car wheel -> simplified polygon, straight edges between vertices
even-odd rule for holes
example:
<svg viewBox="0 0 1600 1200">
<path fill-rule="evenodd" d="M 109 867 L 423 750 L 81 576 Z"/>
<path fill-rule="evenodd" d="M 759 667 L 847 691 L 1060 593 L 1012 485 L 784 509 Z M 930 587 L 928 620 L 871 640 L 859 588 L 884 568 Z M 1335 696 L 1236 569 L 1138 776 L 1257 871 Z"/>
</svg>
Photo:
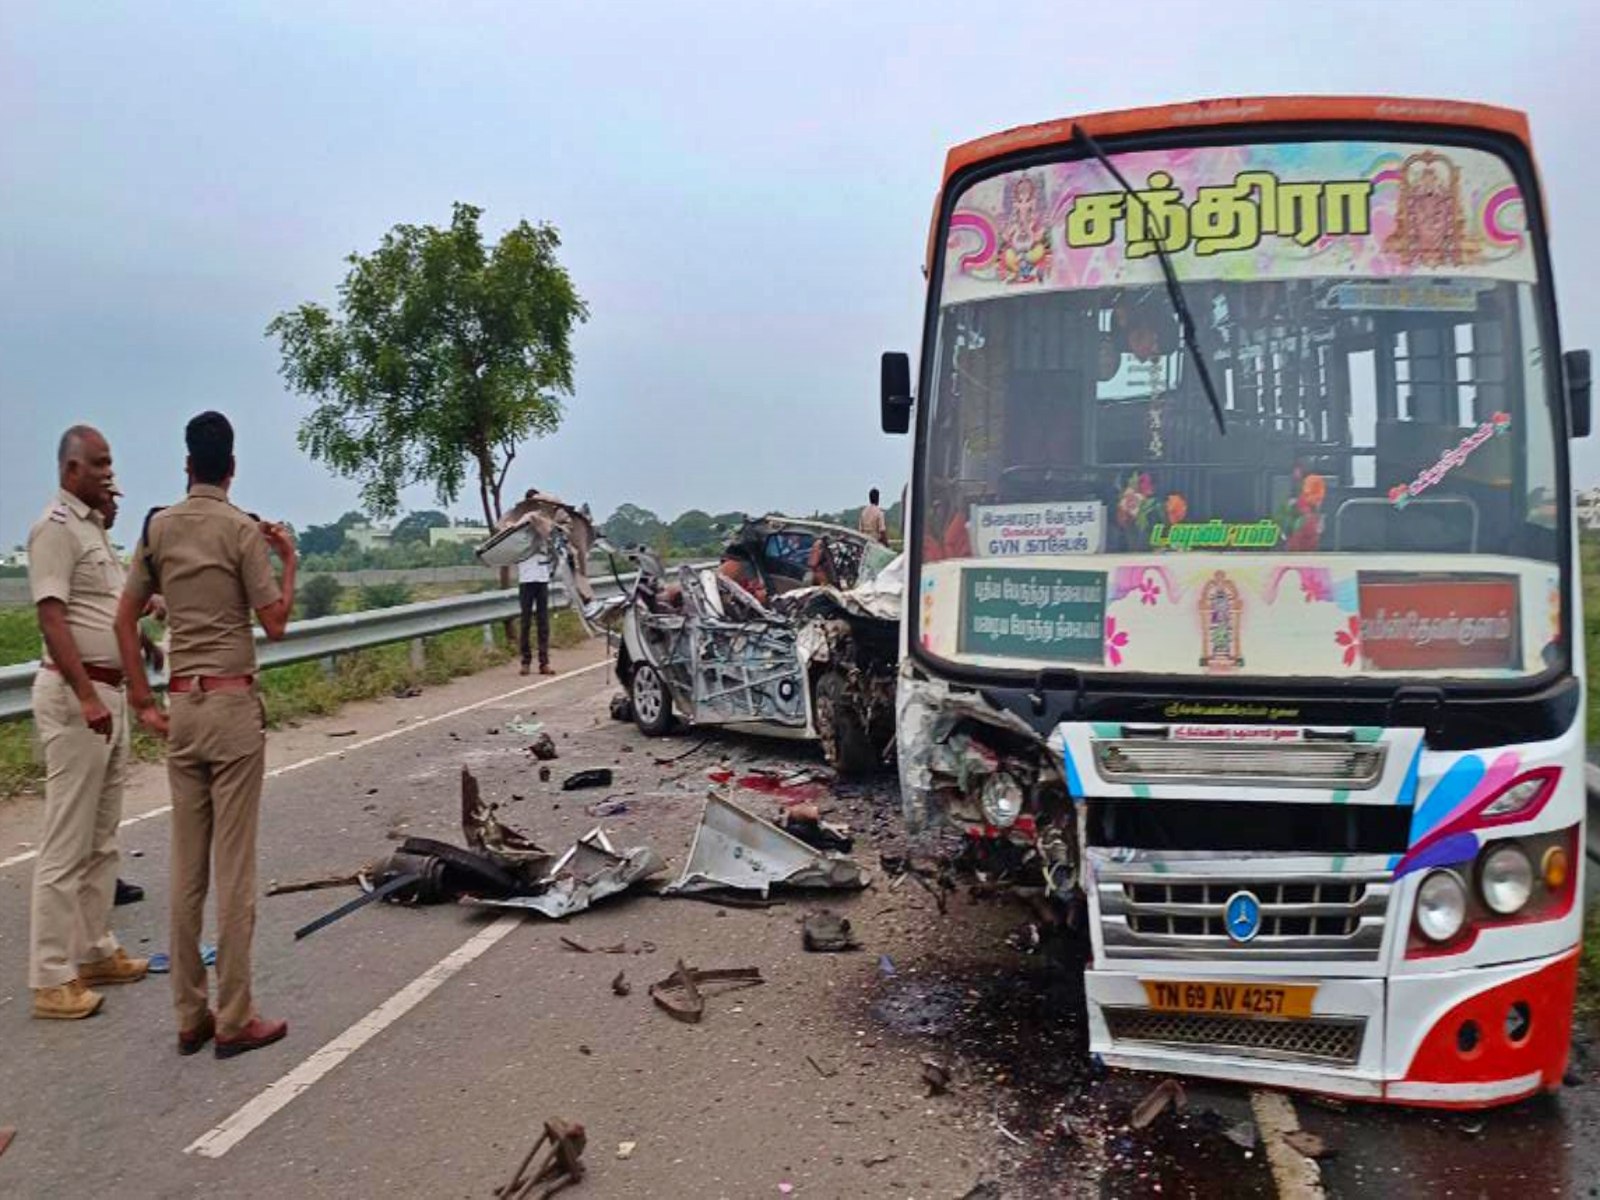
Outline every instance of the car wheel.
<svg viewBox="0 0 1600 1200">
<path fill-rule="evenodd" d="M 817 679 L 814 694 L 815 721 L 825 757 L 830 766 L 845 776 L 867 773 L 880 765 L 880 758 L 865 728 L 860 715 L 848 696 L 844 676 L 837 671 L 827 671 Z"/>
<path fill-rule="evenodd" d="M 636 663 L 631 675 L 630 694 L 635 722 L 641 732 L 648 736 L 660 736 L 669 732 L 673 724 L 670 695 L 660 673 L 647 662 Z"/>
</svg>

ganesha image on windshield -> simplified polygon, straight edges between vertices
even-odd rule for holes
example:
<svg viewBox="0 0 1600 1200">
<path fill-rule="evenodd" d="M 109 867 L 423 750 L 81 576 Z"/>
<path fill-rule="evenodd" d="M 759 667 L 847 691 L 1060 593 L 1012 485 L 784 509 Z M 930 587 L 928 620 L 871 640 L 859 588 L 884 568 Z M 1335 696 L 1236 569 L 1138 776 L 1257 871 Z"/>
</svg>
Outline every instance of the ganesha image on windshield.
<svg viewBox="0 0 1600 1200">
<path fill-rule="evenodd" d="M 1007 180 L 1004 193 L 997 271 L 1002 281 L 1009 283 L 1043 283 L 1047 277 L 1051 260 L 1051 240 L 1044 188 L 1038 176 L 1023 172 Z"/>
</svg>

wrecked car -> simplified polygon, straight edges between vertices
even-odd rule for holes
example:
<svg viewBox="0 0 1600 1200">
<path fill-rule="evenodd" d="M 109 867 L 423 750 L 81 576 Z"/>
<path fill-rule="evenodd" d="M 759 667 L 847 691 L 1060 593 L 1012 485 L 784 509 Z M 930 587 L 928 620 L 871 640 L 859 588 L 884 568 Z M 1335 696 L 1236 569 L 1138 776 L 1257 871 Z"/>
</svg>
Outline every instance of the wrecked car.
<svg viewBox="0 0 1600 1200">
<path fill-rule="evenodd" d="M 663 736 L 678 722 L 818 741 L 830 765 L 850 774 L 881 765 L 894 742 L 894 696 L 901 584 L 893 553 L 857 533 L 828 524 L 771 516 L 745 522 L 730 538 L 717 568 L 682 566 L 671 572 L 652 553 L 637 551 L 638 573 L 622 618 L 622 645 L 615 670 L 629 697 L 634 721 L 646 736 Z"/>
</svg>

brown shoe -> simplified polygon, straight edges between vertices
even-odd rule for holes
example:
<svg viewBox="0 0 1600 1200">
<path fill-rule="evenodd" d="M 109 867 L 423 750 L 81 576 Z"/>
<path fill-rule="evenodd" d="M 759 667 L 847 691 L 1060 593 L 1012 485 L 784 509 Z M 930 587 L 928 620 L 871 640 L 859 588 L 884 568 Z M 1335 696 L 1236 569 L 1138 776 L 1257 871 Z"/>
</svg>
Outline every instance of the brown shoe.
<svg viewBox="0 0 1600 1200">
<path fill-rule="evenodd" d="M 521 664 L 519 674 L 522 676 L 528 676 L 531 672 L 531 665 L 527 663 Z"/>
<path fill-rule="evenodd" d="M 149 959 L 131 957 L 120 947 L 113 955 L 90 963 L 79 964 L 79 978 L 85 985 L 115 985 L 135 983 L 143 979 L 148 971 Z"/>
<path fill-rule="evenodd" d="M 214 1052 L 217 1059 L 229 1058 L 273 1044 L 286 1036 L 288 1027 L 286 1021 L 265 1019 L 256 1016 L 235 1036 L 228 1038 L 217 1035 Z"/>
<path fill-rule="evenodd" d="M 552 676 L 557 673 L 548 663 L 540 664 L 539 670 L 539 674 L 543 676 Z"/>
<path fill-rule="evenodd" d="M 84 986 L 82 980 L 74 979 L 63 985 L 48 988 L 34 989 L 33 1016 L 38 1019 L 75 1020 L 87 1018 L 99 1011 L 103 1002 L 102 996 Z"/>
<path fill-rule="evenodd" d="M 199 1052 L 215 1036 L 215 1014 L 209 1011 L 197 1027 L 189 1031 L 179 1030 L 177 1052 L 183 1056 L 190 1056 Z"/>
</svg>

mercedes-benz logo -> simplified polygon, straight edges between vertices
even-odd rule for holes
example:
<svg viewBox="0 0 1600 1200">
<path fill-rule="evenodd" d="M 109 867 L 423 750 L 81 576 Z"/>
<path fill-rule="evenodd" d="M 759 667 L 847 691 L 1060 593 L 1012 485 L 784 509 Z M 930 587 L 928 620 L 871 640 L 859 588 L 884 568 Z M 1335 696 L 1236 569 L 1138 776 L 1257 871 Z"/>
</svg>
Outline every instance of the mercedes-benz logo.
<svg viewBox="0 0 1600 1200">
<path fill-rule="evenodd" d="M 1239 891 L 1230 896 L 1225 905 L 1223 917 L 1227 935 L 1235 942 L 1246 943 L 1254 939 L 1261 930 L 1261 909 L 1259 899 L 1250 891 Z"/>
</svg>

